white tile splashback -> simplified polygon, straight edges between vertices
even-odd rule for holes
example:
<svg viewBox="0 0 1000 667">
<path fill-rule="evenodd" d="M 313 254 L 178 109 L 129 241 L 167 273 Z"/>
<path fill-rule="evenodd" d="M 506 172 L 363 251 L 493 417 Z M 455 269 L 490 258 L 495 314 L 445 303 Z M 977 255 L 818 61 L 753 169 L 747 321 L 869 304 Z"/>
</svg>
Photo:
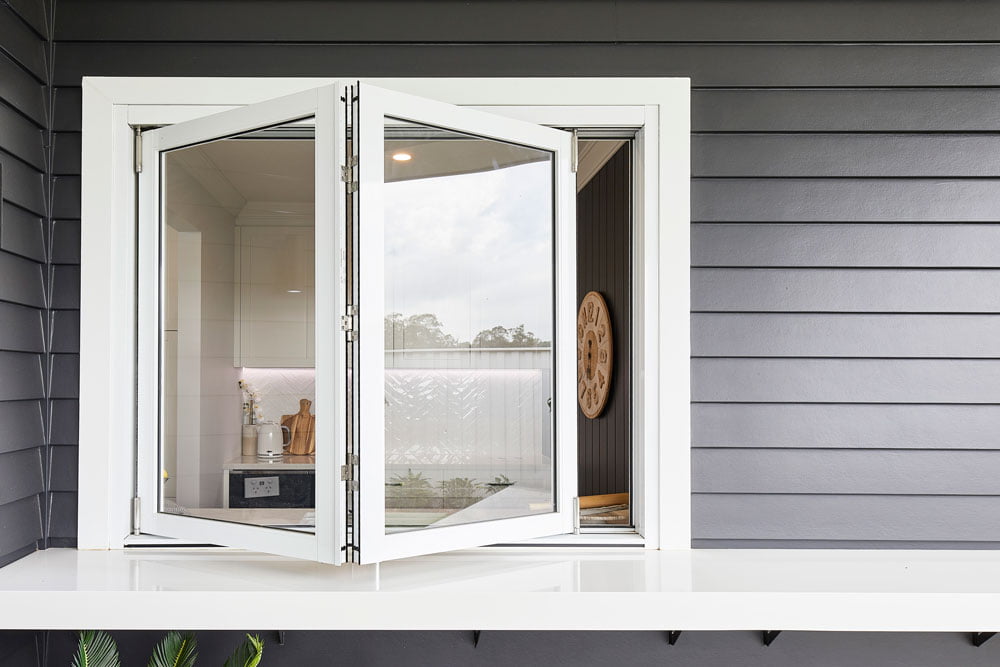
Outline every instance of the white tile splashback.
<svg viewBox="0 0 1000 667">
<path fill-rule="evenodd" d="M 306 398 L 315 403 L 315 369 L 242 368 L 242 377 L 259 395 L 265 421 L 279 421 L 281 416 L 297 413 L 299 409 L 299 399 Z M 316 409 L 314 404 L 310 411 L 315 414 Z"/>
</svg>

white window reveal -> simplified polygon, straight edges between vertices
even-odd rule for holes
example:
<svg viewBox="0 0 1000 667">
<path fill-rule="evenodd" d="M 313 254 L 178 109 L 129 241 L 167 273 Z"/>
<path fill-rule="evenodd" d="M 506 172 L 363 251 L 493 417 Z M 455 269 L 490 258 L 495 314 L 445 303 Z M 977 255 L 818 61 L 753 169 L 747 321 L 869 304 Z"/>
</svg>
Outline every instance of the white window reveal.
<svg viewBox="0 0 1000 667">
<path fill-rule="evenodd" d="M 128 531 L 193 543 L 231 546 L 333 563 L 368 563 L 446 550 L 531 539 L 564 543 L 581 530 L 581 513 L 621 524 L 584 536 L 588 544 L 642 539 L 646 547 L 689 547 L 687 81 L 656 80 L 659 97 L 633 81 L 620 108 L 596 105 L 590 88 L 567 80 L 563 90 L 506 80 L 357 80 L 269 83 L 272 100 L 244 84 L 163 88 L 132 79 L 87 79 L 85 83 L 84 165 L 84 295 L 81 375 L 121 397 L 134 390 L 136 435 L 113 431 L 103 442 L 81 427 L 81 547 L 118 547 Z M 587 179 L 625 143 L 630 161 L 632 327 L 630 333 L 631 453 L 627 492 L 579 501 L 576 199 L 580 173 Z M 129 126 L 139 126 L 139 189 L 99 189 L 100 175 L 122 182 Z M 127 327 L 138 331 L 135 367 L 121 366 L 119 353 L 132 346 Z M 81 396 L 81 422 L 101 416 L 86 390 Z M 137 287 L 133 311 L 120 301 L 121 279 Z M 88 261 L 103 236 L 117 239 L 103 248 L 105 270 Z M 130 237 L 138 253 L 135 274 L 122 275 Z M 116 150 L 97 143 L 102 129 L 125 140 Z M 130 197 L 138 197 L 139 224 L 125 225 Z M 96 219 L 93 204 L 103 196 L 116 214 Z M 116 477 L 134 455 L 135 479 Z M 134 497 L 132 517 L 119 507 Z M 184 106 L 162 106 L 172 96 Z"/>
</svg>

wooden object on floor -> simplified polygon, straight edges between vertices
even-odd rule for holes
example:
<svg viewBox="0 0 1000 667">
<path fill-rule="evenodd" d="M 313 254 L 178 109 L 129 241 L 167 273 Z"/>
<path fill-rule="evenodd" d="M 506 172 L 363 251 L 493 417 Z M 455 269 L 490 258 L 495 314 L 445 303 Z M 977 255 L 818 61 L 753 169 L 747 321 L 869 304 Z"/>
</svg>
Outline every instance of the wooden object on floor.
<svg viewBox="0 0 1000 667">
<path fill-rule="evenodd" d="M 288 427 L 291 433 L 290 440 L 285 447 L 286 453 L 296 455 L 307 455 L 315 453 L 315 415 L 310 414 L 311 401 L 303 398 L 300 402 L 300 411 L 293 415 L 282 415 L 281 424 Z"/>
<path fill-rule="evenodd" d="M 606 494 L 583 496 L 579 497 L 579 505 L 580 509 L 588 509 L 602 507 L 608 507 L 618 505 L 627 505 L 629 502 L 629 493 L 615 493 L 613 494 Z"/>
</svg>

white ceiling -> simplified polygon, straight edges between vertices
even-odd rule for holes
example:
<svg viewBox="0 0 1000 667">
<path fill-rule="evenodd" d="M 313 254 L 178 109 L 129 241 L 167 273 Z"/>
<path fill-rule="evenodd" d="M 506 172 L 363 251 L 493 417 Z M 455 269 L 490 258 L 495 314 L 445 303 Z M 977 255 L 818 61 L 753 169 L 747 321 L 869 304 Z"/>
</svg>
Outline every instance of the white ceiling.
<svg viewBox="0 0 1000 667">
<path fill-rule="evenodd" d="M 213 142 L 171 152 L 168 159 L 181 166 L 205 188 L 207 192 L 236 218 L 251 201 L 258 214 L 264 202 L 280 202 L 301 210 L 302 205 L 313 205 L 315 197 L 315 141 L 298 139 L 232 139 Z M 471 140 L 427 141 L 390 140 L 386 142 L 384 156 L 388 182 L 434 177 L 457 173 L 472 173 L 533 162 L 545 158 L 537 151 L 509 144 Z M 581 189 L 624 142 L 581 140 L 577 190 Z M 400 152 L 411 154 L 412 160 L 405 162 L 394 161 L 391 156 Z"/>
</svg>

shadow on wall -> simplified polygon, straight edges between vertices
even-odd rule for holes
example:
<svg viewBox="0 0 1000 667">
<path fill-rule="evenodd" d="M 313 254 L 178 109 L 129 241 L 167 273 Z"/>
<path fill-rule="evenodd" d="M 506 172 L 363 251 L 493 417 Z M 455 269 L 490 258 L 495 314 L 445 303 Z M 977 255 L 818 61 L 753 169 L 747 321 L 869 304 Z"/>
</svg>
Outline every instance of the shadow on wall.
<svg viewBox="0 0 1000 667">
<path fill-rule="evenodd" d="M 579 667 L 618 664 L 641 665 L 668 664 L 679 667 L 786 666 L 831 667 L 845 665 L 867 665 L 925 667 L 960 664 L 964 667 L 994 666 L 1000 662 L 1000 641 L 974 648 L 967 633 L 861 633 L 783 632 L 769 648 L 762 645 L 760 632 L 683 632 L 675 646 L 668 645 L 665 632 L 483 632 L 476 647 L 471 630 L 442 632 L 320 631 L 290 631 L 284 634 L 284 645 L 279 645 L 276 631 L 259 631 L 265 645 L 262 667 L 376 665 L 481 665 Z M 4 631 L 0 633 L 0 663 L 5 667 L 69 667 L 77 638 L 73 632 Z M 119 644 L 123 666 L 145 665 L 151 650 L 163 635 L 162 631 L 112 632 Z M 200 666 L 222 665 L 231 650 L 245 635 L 241 632 L 198 632 Z"/>
</svg>

